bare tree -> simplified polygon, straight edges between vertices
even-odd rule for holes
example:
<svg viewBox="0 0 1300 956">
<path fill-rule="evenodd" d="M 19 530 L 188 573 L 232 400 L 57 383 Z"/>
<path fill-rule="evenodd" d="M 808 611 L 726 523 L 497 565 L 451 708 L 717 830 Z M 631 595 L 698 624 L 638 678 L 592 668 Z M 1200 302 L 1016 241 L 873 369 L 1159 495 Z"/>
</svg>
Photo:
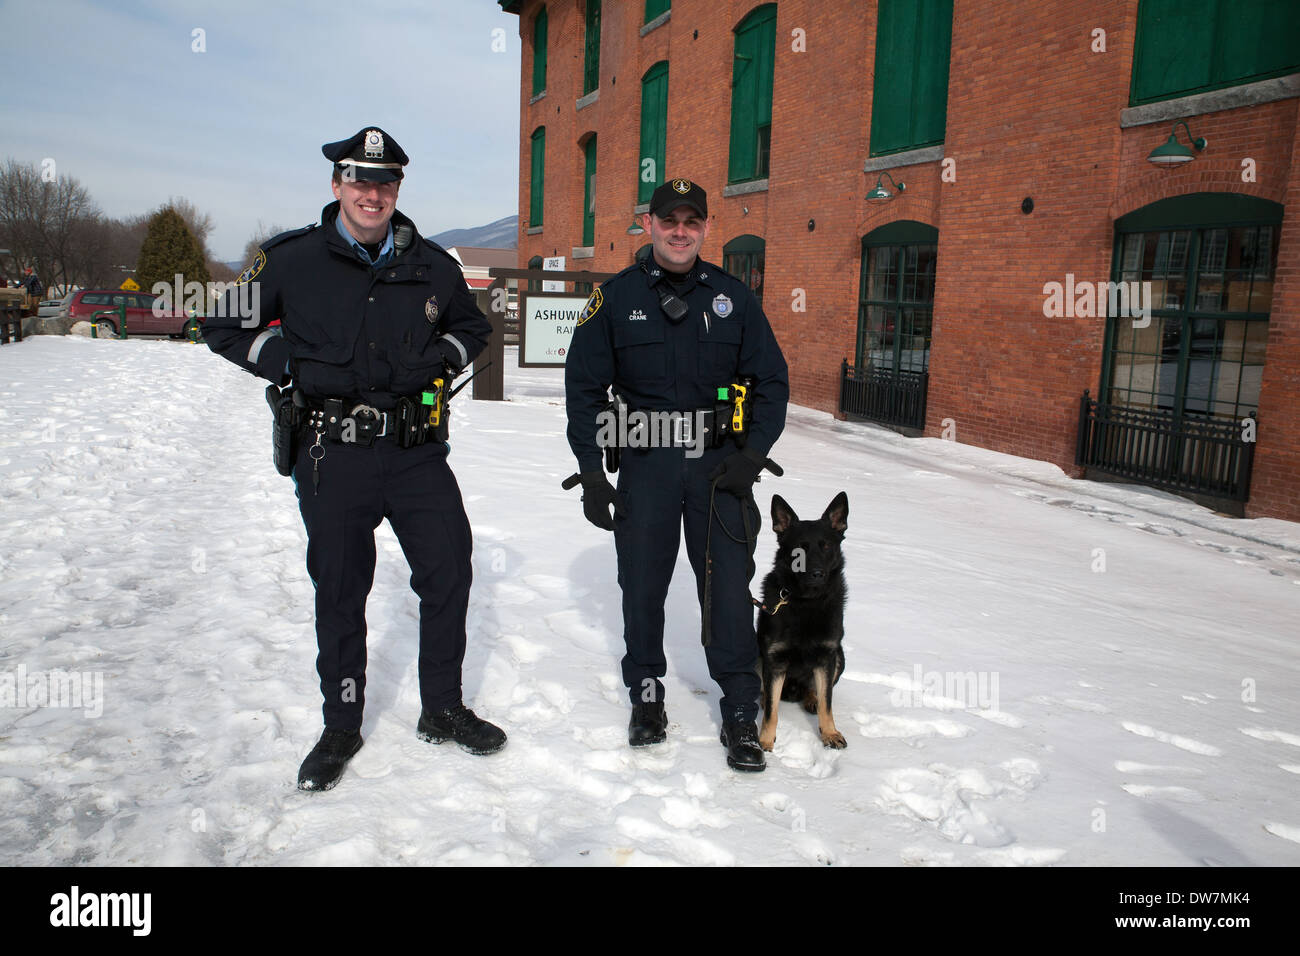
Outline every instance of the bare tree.
<svg viewBox="0 0 1300 956">
<path fill-rule="evenodd" d="M 85 188 L 73 177 L 61 175 L 48 180 L 35 164 L 22 164 L 9 157 L 0 169 L 0 242 L 10 249 L 19 269 L 33 267 L 47 286 L 67 286 L 72 279 L 68 272 L 68 263 L 75 255 L 72 243 L 86 222 L 99 218 L 100 213 Z"/>
<path fill-rule="evenodd" d="M 288 230 L 278 225 L 267 226 L 259 219 L 255 233 L 246 244 L 243 257 L 245 268 L 252 265 L 262 244 L 268 239 Z"/>
</svg>

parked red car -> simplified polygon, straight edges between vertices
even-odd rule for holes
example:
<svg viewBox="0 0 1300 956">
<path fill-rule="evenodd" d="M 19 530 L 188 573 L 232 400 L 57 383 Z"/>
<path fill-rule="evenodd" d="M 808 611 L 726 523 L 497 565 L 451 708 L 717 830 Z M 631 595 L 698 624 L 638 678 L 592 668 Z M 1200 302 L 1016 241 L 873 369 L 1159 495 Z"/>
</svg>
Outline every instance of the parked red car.
<svg viewBox="0 0 1300 956">
<path fill-rule="evenodd" d="M 87 289 L 74 292 L 67 303 L 67 316 L 73 320 L 97 321 L 100 336 L 118 334 L 118 314 L 101 316 L 98 320 L 91 320 L 94 313 L 109 310 L 119 310 L 123 304 L 126 308 L 126 335 L 146 334 L 184 337 L 189 317 L 178 309 L 166 310 L 160 315 L 155 315 L 153 305 L 157 297 L 150 293 Z"/>
</svg>

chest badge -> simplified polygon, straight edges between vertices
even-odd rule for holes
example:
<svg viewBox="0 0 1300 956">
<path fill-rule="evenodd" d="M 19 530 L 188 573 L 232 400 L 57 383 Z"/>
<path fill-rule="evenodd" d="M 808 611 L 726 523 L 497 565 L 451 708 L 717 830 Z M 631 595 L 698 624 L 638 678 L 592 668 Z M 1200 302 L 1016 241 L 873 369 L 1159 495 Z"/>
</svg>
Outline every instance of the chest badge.
<svg viewBox="0 0 1300 956">
<path fill-rule="evenodd" d="M 432 296 L 426 301 L 425 308 L 425 314 L 427 319 L 431 324 L 436 322 L 439 312 L 439 307 L 436 296 Z"/>
<path fill-rule="evenodd" d="M 712 303 L 712 310 L 719 318 L 724 318 L 730 315 L 733 310 L 733 303 L 727 295 L 719 293 L 714 299 Z"/>
</svg>

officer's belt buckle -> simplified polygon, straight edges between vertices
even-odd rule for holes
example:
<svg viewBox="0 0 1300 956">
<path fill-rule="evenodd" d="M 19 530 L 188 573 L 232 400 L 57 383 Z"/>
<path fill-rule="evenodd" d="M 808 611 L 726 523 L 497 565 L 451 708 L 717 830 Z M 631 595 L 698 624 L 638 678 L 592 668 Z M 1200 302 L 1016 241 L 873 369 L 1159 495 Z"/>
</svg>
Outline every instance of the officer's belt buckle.
<svg viewBox="0 0 1300 956">
<path fill-rule="evenodd" d="M 351 417 L 357 420 L 359 428 L 370 433 L 372 438 L 380 438 L 385 437 L 387 433 L 388 417 L 373 406 L 358 403 L 350 412 Z M 377 423 L 380 430 L 376 432 L 371 431 Z M 366 413 L 364 418 L 359 417 L 359 413 Z"/>
<path fill-rule="evenodd" d="M 686 447 L 694 444 L 693 434 L 694 412 L 682 412 L 672 417 L 673 444 L 677 447 Z"/>
</svg>

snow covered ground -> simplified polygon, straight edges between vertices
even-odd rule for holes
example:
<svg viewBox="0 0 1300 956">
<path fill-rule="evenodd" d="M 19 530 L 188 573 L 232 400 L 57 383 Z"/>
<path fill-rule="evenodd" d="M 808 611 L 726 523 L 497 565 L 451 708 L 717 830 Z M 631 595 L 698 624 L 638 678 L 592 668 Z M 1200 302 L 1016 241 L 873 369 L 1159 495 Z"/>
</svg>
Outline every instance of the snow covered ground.
<svg viewBox="0 0 1300 956">
<path fill-rule="evenodd" d="M 371 603 L 365 745 L 334 792 L 296 792 L 296 768 L 320 731 L 310 584 L 292 484 L 270 466 L 269 414 L 257 381 L 198 346 L 162 341 L 35 337 L 0 353 L 0 864 L 460 864 L 1295 865 L 1300 861 L 1300 526 L 1281 521 L 1234 521 L 1158 491 L 1067 480 L 1056 467 L 936 439 L 915 440 L 797 408 L 773 454 L 788 472 L 757 487 L 761 508 L 778 492 L 804 517 L 817 516 L 839 489 L 849 492 L 847 670 L 834 696 L 846 751 L 822 749 L 814 718 L 785 703 L 767 772 L 743 776 L 727 769 L 718 739 L 717 695 L 698 644 L 698 614 L 684 549 L 669 598 L 668 743 L 634 752 L 626 745 L 627 702 L 618 675 L 622 626 L 611 536 L 584 523 L 576 494 L 558 488 L 574 465 L 563 436 L 562 371 L 507 368 L 507 403 L 454 402 L 452 459 L 476 535 L 465 700 L 512 735 L 505 752 L 483 759 L 417 740 L 416 603 L 397 542 L 385 525 Z M 760 576 L 770 563 L 775 540 L 765 526 L 758 553 Z"/>
</svg>

